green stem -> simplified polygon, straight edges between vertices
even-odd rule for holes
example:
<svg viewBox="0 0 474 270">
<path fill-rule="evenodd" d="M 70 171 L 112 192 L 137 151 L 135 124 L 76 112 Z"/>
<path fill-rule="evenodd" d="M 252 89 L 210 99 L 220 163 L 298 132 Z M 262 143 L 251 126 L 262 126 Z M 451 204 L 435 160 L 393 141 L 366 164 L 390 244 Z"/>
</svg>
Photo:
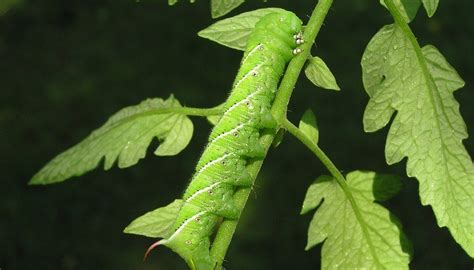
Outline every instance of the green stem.
<svg viewBox="0 0 474 270">
<path fill-rule="evenodd" d="M 280 125 L 286 117 L 287 107 L 294 88 L 300 73 L 309 55 L 312 46 L 327 14 L 332 4 L 333 0 L 320 0 L 313 11 L 313 12 L 303 34 L 305 42 L 301 47 L 302 53 L 292 59 L 280 84 L 272 109 L 272 114 Z M 238 223 L 238 219 L 233 220 L 224 220 L 218 230 L 210 252 L 212 257 L 217 261 L 216 269 L 221 269 L 222 264 L 235 231 Z M 240 209 L 244 209 L 246 203 L 251 192 L 251 188 L 238 189 L 234 196 L 235 205 Z M 264 160 L 255 160 L 249 163 L 247 169 L 255 181 Z M 270 147 L 276 133 L 275 131 L 262 134 L 261 141 L 267 152 Z"/>
<path fill-rule="evenodd" d="M 288 132 L 294 136 L 301 142 L 310 150 L 314 153 L 316 157 L 320 160 L 337 182 L 343 191 L 346 197 L 350 203 L 353 210 L 357 219 L 361 226 L 362 231 L 366 239 L 369 246 L 370 251 L 377 264 L 381 266 L 382 265 L 378 259 L 377 255 L 376 250 L 371 240 L 370 235 L 367 229 L 368 227 L 363 217 L 359 207 L 347 183 L 345 178 L 326 154 L 322 150 L 321 148 L 309 138 L 297 127 L 293 124 L 287 119 L 285 119 L 282 124 L 283 128 L 285 128 Z"/>
<path fill-rule="evenodd" d="M 209 108 L 205 108 L 183 107 L 177 107 L 161 108 L 135 114 L 131 116 L 122 119 L 112 124 L 110 128 L 105 132 L 110 132 L 116 128 L 128 122 L 133 121 L 139 118 L 149 116 L 160 114 L 173 113 L 182 114 L 190 116 L 197 116 L 204 117 L 221 114 L 222 112 L 221 105 L 215 107 Z"/>
<path fill-rule="evenodd" d="M 134 114 L 117 121 L 110 125 L 110 127 L 104 132 L 107 133 L 112 132 L 112 131 L 126 123 L 130 122 L 143 117 L 151 116 L 161 114 L 172 113 L 183 114 L 189 116 L 196 116 L 205 117 L 214 115 L 218 115 L 222 113 L 221 105 L 210 108 L 205 108 L 183 107 L 176 107 L 162 108 L 151 110 L 145 112 Z"/>
<path fill-rule="evenodd" d="M 324 21 L 325 18 L 332 4 L 333 0 L 320 0 L 316 6 L 305 29 L 303 36 L 305 41 L 305 43 L 301 46 L 302 52 L 290 62 L 280 85 L 278 94 L 275 99 L 272 109 L 272 113 L 277 122 L 281 124 L 286 118 L 288 104 L 299 75 L 306 61 L 311 55 L 311 49 Z"/>
<path fill-rule="evenodd" d="M 150 111 L 149 113 L 152 114 L 173 113 L 177 113 L 184 114 L 190 116 L 199 116 L 203 117 L 215 115 L 218 115 L 222 113 L 222 110 L 220 106 L 216 106 L 216 107 L 209 108 L 205 108 L 183 107 L 175 107 L 159 109 Z"/>
<path fill-rule="evenodd" d="M 321 150 L 317 144 L 316 144 L 310 139 L 297 127 L 292 123 L 288 120 L 286 118 L 282 124 L 283 128 L 287 130 L 291 134 L 294 136 L 316 155 L 316 156 L 323 164 L 328 170 L 338 183 L 344 191 L 349 194 L 348 197 L 352 197 L 351 192 L 347 192 L 348 188 L 345 178 L 326 154 Z"/>
</svg>

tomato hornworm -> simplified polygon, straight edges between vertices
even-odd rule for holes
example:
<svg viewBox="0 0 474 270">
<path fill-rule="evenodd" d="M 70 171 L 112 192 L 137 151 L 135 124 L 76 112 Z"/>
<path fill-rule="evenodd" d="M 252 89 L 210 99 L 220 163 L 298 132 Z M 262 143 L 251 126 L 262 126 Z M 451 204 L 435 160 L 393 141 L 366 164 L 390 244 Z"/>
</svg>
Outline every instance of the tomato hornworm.
<svg viewBox="0 0 474 270">
<path fill-rule="evenodd" d="M 264 158 L 266 154 L 264 147 L 259 143 L 261 129 L 276 127 L 276 123 L 271 115 L 270 111 L 280 78 L 284 71 L 287 64 L 300 50 L 297 46 L 303 42 L 301 33 L 302 22 L 294 13 L 286 11 L 282 11 L 268 14 L 261 18 L 256 25 L 249 38 L 240 69 L 233 85 L 233 89 L 225 104 L 221 118 L 212 131 L 210 135 L 208 144 L 197 164 L 196 171 L 183 196 L 183 203 L 173 227 L 174 233 L 167 238 L 158 241 L 149 248 L 146 254 L 159 245 L 164 245 L 170 248 L 186 260 L 191 269 L 206 270 L 213 269 L 216 263 L 209 254 L 210 238 L 221 218 L 230 219 L 237 219 L 241 211 L 234 205 L 233 196 L 238 187 L 251 187 L 253 179 L 246 169 L 249 158 Z"/>
</svg>

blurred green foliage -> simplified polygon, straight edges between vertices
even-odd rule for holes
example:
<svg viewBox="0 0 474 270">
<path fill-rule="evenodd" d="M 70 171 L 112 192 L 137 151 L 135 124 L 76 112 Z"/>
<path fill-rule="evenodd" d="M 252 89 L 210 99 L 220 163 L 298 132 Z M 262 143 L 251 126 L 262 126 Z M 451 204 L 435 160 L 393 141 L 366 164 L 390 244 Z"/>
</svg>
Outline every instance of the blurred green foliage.
<svg viewBox="0 0 474 270">
<path fill-rule="evenodd" d="M 185 269 L 185 265 L 176 254 L 164 248 L 158 249 L 144 264 L 141 260 L 143 253 L 154 240 L 121 233 L 133 218 L 166 204 L 181 196 L 210 129 L 204 118 L 195 121 L 195 135 L 189 147 L 177 157 L 161 158 L 152 156 L 153 145 L 144 161 L 129 169 L 98 170 L 59 185 L 41 187 L 25 185 L 31 176 L 55 155 L 78 142 L 120 108 L 137 103 L 149 97 L 166 97 L 172 92 L 187 106 L 215 106 L 226 98 L 242 54 L 198 38 L 196 33 L 213 22 L 209 15 L 209 2 L 203 0 L 193 5 L 184 2 L 169 8 L 164 1 L 148 0 L 137 1 L 113 0 L 94 1 L 26 0 L 0 17 L 0 137 L 0 164 L 3 172 L 0 199 L 0 269 Z M 321 146 L 345 172 L 361 168 L 405 176 L 404 164 L 387 167 L 383 155 L 386 131 L 366 135 L 362 129 L 362 114 L 368 98 L 362 87 L 360 59 L 367 42 L 382 25 L 392 22 L 389 14 L 374 0 L 335 1 L 314 48 L 314 54 L 322 57 L 331 68 L 342 90 L 338 92 L 317 90 L 302 76 L 291 103 L 289 118 L 296 122 L 308 107 L 312 108 L 318 119 Z M 265 163 L 227 256 L 226 269 L 319 269 L 319 247 L 305 253 L 306 235 L 310 216 L 298 216 L 307 186 L 318 176 L 326 172 L 317 160 L 294 139 L 287 135 L 282 144 L 271 152 Z M 435 44 L 466 81 L 466 88 L 455 93 L 470 134 L 474 134 L 474 53 L 474 23 L 471 12 L 474 8 L 474 2 L 444 0 L 432 20 L 421 9 L 412 26 L 422 44 Z M 474 264 L 450 236 L 447 230 L 438 228 L 430 208 L 420 206 L 416 181 L 405 178 L 403 192 L 385 205 L 402 220 L 406 234 L 414 243 L 413 269 L 471 269 Z M 249 1 L 231 14 L 271 5 L 293 10 L 305 20 L 313 8 L 313 1 L 272 0 L 267 2 Z M 470 154 L 474 149 L 474 141 L 470 138 L 465 143 Z"/>
<path fill-rule="evenodd" d="M 0 15 L 3 15 L 9 11 L 9 10 L 22 3 L 22 0 L 4 0 L 0 1 Z"/>
</svg>

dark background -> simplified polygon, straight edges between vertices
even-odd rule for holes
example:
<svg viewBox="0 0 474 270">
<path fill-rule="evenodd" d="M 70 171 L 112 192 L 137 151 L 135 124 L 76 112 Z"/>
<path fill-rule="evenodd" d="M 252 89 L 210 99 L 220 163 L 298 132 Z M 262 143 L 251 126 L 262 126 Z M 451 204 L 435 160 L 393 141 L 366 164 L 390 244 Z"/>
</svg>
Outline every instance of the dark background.
<svg viewBox="0 0 474 270">
<path fill-rule="evenodd" d="M 88 0 L 25 0 L 0 18 L 0 163 L 1 167 L 0 220 L 0 266 L 2 270 L 27 269 L 186 269 L 179 257 L 166 248 L 158 248 L 144 264 L 141 260 L 144 251 L 154 240 L 122 233 L 122 229 L 137 216 L 170 202 L 180 196 L 191 174 L 209 132 L 209 126 L 204 119 L 195 119 L 195 134 L 188 148 L 176 157 L 158 158 L 148 152 L 147 159 L 128 169 L 96 170 L 76 179 L 52 186 L 27 186 L 28 179 L 55 155 L 78 142 L 120 108 L 137 103 L 148 97 L 166 97 L 172 92 L 184 105 L 208 107 L 218 104 L 226 98 L 242 54 L 197 37 L 196 33 L 212 23 L 208 1 L 202 0 L 192 6 L 184 0 L 174 7 L 168 7 L 164 1 Z M 292 99 L 289 118 L 295 122 L 309 106 L 316 112 L 320 128 L 320 145 L 344 173 L 360 168 L 405 176 L 405 162 L 390 167 L 385 164 L 383 151 L 387 129 L 374 134 L 364 134 L 362 127 L 362 114 L 368 99 L 362 87 L 360 58 L 368 41 L 381 26 L 391 22 L 390 15 L 373 0 L 335 1 L 313 51 L 325 60 L 336 76 L 342 89 L 339 93 L 316 89 L 302 76 Z M 306 231 L 312 215 L 300 216 L 299 212 L 308 184 L 326 171 L 312 155 L 294 139 L 288 135 L 282 145 L 272 151 L 266 161 L 240 223 L 227 257 L 226 269 L 319 269 L 320 246 L 305 253 Z M 474 134 L 474 78 L 474 38 L 473 1 L 453 1 L 443 0 L 434 18 L 429 20 L 421 9 L 412 26 L 421 44 L 435 44 L 465 80 L 467 87 L 455 93 L 470 134 Z M 417 181 L 405 178 L 403 192 L 385 205 L 402 220 L 406 233 L 413 243 L 415 256 L 411 264 L 413 269 L 472 269 L 474 263 L 450 236 L 447 230 L 438 228 L 431 209 L 420 206 Z M 268 5 L 291 9 L 306 21 L 316 1 L 272 1 L 250 1 L 234 11 L 232 15 Z M 474 141 L 470 139 L 464 142 L 470 154 L 474 149 Z M 150 150 L 158 145 L 155 141 Z"/>
</svg>

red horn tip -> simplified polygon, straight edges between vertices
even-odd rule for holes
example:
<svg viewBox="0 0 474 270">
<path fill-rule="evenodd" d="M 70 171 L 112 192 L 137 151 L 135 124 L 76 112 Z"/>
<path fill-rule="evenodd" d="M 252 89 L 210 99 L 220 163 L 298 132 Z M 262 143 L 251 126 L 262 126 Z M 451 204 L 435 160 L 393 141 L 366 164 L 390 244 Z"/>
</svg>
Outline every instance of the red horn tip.
<svg viewBox="0 0 474 270">
<path fill-rule="evenodd" d="M 143 261 L 145 261 L 150 252 L 156 247 L 160 245 L 161 245 L 161 241 L 158 241 L 156 242 L 149 247 L 144 255 Z"/>
</svg>

